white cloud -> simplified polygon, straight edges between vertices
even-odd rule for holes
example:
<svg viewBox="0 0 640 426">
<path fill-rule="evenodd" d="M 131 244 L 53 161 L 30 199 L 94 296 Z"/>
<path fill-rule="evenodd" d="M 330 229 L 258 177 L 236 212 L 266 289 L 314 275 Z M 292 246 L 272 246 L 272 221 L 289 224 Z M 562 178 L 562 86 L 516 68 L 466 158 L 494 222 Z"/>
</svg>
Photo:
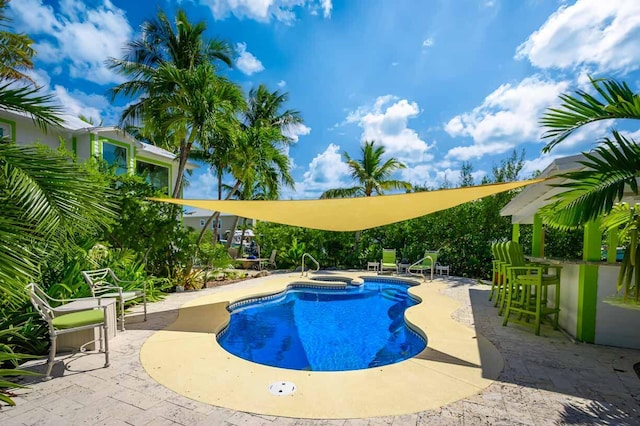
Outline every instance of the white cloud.
<svg viewBox="0 0 640 426">
<path fill-rule="evenodd" d="M 287 81 L 281 80 L 277 83 L 277 85 L 280 89 L 281 88 L 285 87 L 287 83 L 285 82 Z"/>
<path fill-rule="evenodd" d="M 80 115 L 91 118 L 96 125 L 103 122 L 105 126 L 116 125 L 124 107 L 118 106 L 114 106 L 105 96 L 93 93 L 89 94 L 77 89 L 70 90 L 61 85 L 55 85 L 51 88 L 51 79 L 49 75 L 45 70 L 40 68 L 27 71 L 27 75 L 41 88 L 42 93 L 54 95 L 54 102 L 62 107 L 62 113 L 76 118 Z"/>
<path fill-rule="evenodd" d="M 305 125 L 300 123 L 289 127 L 284 133 L 285 136 L 291 138 L 294 143 L 298 142 L 300 136 L 308 135 L 311 131 L 311 128 Z"/>
<path fill-rule="evenodd" d="M 323 16 L 326 18 L 330 17 L 333 5 L 332 7 L 332 0 L 321 0 L 321 3 L 323 11 Z"/>
<path fill-rule="evenodd" d="M 281 22 L 290 23 L 296 20 L 295 10 L 307 6 L 310 10 L 310 14 L 317 15 L 317 9 L 322 9 L 324 18 L 330 18 L 333 6 L 331 0 L 199 0 L 200 3 L 209 7 L 213 16 L 217 20 L 224 19 L 231 14 L 240 19 L 246 18 L 262 22 L 268 22 L 273 18 Z"/>
<path fill-rule="evenodd" d="M 317 155 L 313 159 L 309 164 L 308 170 L 303 174 L 303 182 L 296 182 L 296 194 L 304 198 L 318 198 L 321 193 L 329 189 L 345 187 L 354 183 L 349 180 L 349 169 L 346 163 L 342 161 L 342 157 L 340 151 L 340 146 L 332 143 L 323 152 Z"/>
<path fill-rule="evenodd" d="M 41 0 L 22 0 L 9 2 L 9 7 L 15 22 L 16 29 L 34 36 L 40 36 L 46 38 L 37 42 L 34 47 L 38 53 L 36 59 L 51 64 L 63 63 L 72 77 L 84 79 L 100 84 L 117 83 L 123 81 L 123 78 L 105 67 L 104 62 L 108 57 L 119 57 L 126 42 L 130 40 L 133 32 L 128 22 L 124 11 L 116 7 L 108 0 L 104 0 L 102 4 L 95 8 L 87 8 L 80 0 L 66 0 L 61 3 L 58 15 L 51 6 L 44 5 Z"/>
<path fill-rule="evenodd" d="M 431 160 L 433 156 L 427 152 L 433 147 L 420 138 L 416 131 L 408 127 L 408 120 L 417 116 L 421 112 L 417 103 L 395 97 L 391 95 L 379 96 L 372 106 L 362 106 L 348 114 L 345 123 L 357 123 L 363 130 L 361 141 L 376 141 L 384 146 L 387 154 L 407 163 L 414 163 Z"/>
<path fill-rule="evenodd" d="M 595 67 L 597 72 L 616 71 L 627 71 L 638 68 L 640 61 L 640 44 L 638 40 L 640 33 L 640 1 L 631 0 L 579 0 L 569 6 L 563 5 L 547 19 L 545 23 L 517 48 L 515 58 L 526 58 L 535 66 L 541 68 L 574 68 L 586 63 Z"/>
<path fill-rule="evenodd" d="M 566 90 L 569 83 L 565 81 L 558 82 L 544 79 L 539 76 L 534 76 L 523 79 L 518 85 L 504 84 L 486 97 L 482 104 L 471 111 L 454 117 L 445 125 L 444 129 L 451 137 L 471 137 L 475 145 L 454 147 L 448 152 L 447 157 L 462 160 L 468 160 L 472 158 L 479 158 L 487 154 L 498 154 L 503 153 L 524 142 L 531 142 L 538 139 L 542 131 L 538 123 L 540 117 L 544 110 L 558 102 L 558 95 Z"/>
<path fill-rule="evenodd" d="M 640 128 L 638 131 L 632 132 L 621 131 L 622 134 L 626 137 L 640 143 Z"/>
<path fill-rule="evenodd" d="M 236 65 L 240 71 L 247 75 L 251 75 L 254 73 L 263 71 L 264 67 L 260 60 L 259 60 L 252 54 L 246 50 L 246 43 L 237 43 L 236 48 L 239 55 L 236 61 Z"/>
<path fill-rule="evenodd" d="M 423 47 L 430 47 L 434 45 L 434 39 L 430 37 L 430 38 L 425 39 L 422 44 Z"/>
<path fill-rule="evenodd" d="M 436 172 L 436 168 L 430 164 L 421 164 L 399 170 L 400 175 L 400 179 L 409 182 L 413 184 L 424 185 L 428 182 L 432 181 L 434 173 Z"/>
<path fill-rule="evenodd" d="M 500 154 L 508 151 L 513 148 L 513 144 L 509 143 L 504 143 L 496 142 L 487 144 L 466 146 L 460 146 L 452 148 L 446 153 L 447 158 L 454 158 L 463 161 L 474 159 L 478 159 L 486 155 Z"/>
<path fill-rule="evenodd" d="M 188 199 L 208 199 L 212 200 L 218 198 L 217 187 L 218 178 L 208 166 L 204 172 L 200 172 L 204 167 L 196 171 L 194 177 L 190 179 L 189 184 L 184 190 L 183 198 Z"/>
<path fill-rule="evenodd" d="M 119 119 L 123 107 L 114 107 L 105 96 L 97 94 L 88 94 L 76 89 L 70 91 L 66 88 L 60 85 L 55 85 L 51 92 L 63 107 L 64 113 L 76 117 L 82 115 L 88 118 L 92 118 L 94 123 L 98 126 L 102 121 L 104 126 L 116 125 Z"/>
</svg>

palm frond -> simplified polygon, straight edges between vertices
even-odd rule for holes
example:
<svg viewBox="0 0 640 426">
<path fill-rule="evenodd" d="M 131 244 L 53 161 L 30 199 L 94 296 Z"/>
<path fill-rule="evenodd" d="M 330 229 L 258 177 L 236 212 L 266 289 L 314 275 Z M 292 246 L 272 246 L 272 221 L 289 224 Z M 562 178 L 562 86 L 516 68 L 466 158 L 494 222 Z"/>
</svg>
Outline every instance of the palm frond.
<svg viewBox="0 0 640 426">
<path fill-rule="evenodd" d="M 5 142 L 0 142 L 0 279 L 7 277 L 21 277 L 25 279 L 37 272 L 41 254 L 38 243 L 48 243 L 53 239 L 68 235 L 76 229 L 99 230 L 108 224 L 115 216 L 115 206 L 111 200 L 110 195 L 102 183 L 93 178 L 82 166 L 69 161 L 67 157 L 38 146 L 20 146 Z"/>
<path fill-rule="evenodd" d="M 613 131 L 614 140 L 607 138 L 603 139 L 600 146 L 595 149 L 593 153 L 585 153 L 586 160 L 580 162 L 586 169 L 562 174 L 557 177 L 568 179 L 568 181 L 554 186 L 567 189 L 553 198 L 554 202 L 544 208 L 542 212 L 546 222 L 553 226 L 566 229 L 582 225 L 612 211 L 615 203 L 621 201 L 628 191 L 635 195 L 639 194 L 636 178 L 640 175 L 640 146 L 635 142 L 624 137 L 619 132 Z"/>
<path fill-rule="evenodd" d="M 359 186 L 348 188 L 341 188 L 331 189 L 326 191 L 322 193 L 320 197 L 321 199 L 338 198 L 348 198 L 353 197 L 360 196 L 364 195 L 363 187 Z"/>
<path fill-rule="evenodd" d="M 565 139 L 581 126 L 597 121 L 611 119 L 640 119 L 640 95 L 633 92 L 626 83 L 610 79 L 594 79 L 589 77 L 593 87 L 602 100 L 582 90 L 575 91 L 573 95 L 569 94 L 564 94 L 560 96 L 562 102 L 559 108 L 549 108 L 540 120 L 540 124 L 547 129 L 542 136 L 543 139 L 551 139 L 543 149 L 543 152 L 549 152 L 552 148 Z"/>
<path fill-rule="evenodd" d="M 30 86 L 16 87 L 13 82 L 0 85 L 0 106 L 6 110 L 29 115 L 39 127 L 45 132 L 50 125 L 61 125 L 63 121 L 59 116 L 62 111 L 61 107 L 52 103 L 54 96 L 50 94 L 44 95 L 40 95 L 40 88 L 35 86 Z"/>
</svg>

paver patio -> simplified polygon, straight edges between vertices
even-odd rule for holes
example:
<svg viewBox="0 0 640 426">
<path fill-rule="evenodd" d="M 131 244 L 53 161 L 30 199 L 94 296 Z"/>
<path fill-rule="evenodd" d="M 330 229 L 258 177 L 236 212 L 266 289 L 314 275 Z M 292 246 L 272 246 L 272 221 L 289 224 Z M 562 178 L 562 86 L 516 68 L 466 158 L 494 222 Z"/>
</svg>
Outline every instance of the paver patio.
<svg viewBox="0 0 640 426">
<path fill-rule="evenodd" d="M 488 298 L 489 287 L 472 280 L 452 277 L 445 280 L 447 287 L 442 293 L 461 302 L 463 306 L 452 315 L 457 320 L 474 328 L 495 345 L 504 357 L 505 368 L 497 381 L 478 394 L 437 409 L 403 416 L 340 420 L 309 420 L 258 415 L 226 409 L 190 400 L 160 385 L 148 376 L 140 364 L 139 353 L 142 344 L 150 335 L 172 323 L 176 318 L 179 307 L 186 302 L 210 293 L 226 291 L 228 286 L 193 292 L 171 294 L 163 301 L 149 305 L 149 320 L 143 323 L 134 317 L 127 322 L 127 330 L 111 341 L 112 356 L 110 368 L 102 368 L 103 356 L 79 355 L 66 359 L 67 369 L 56 363 L 51 381 L 31 380 L 30 389 L 17 391 L 16 407 L 4 407 L 0 412 L 0 425 L 175 425 L 411 425 L 415 424 L 458 425 L 538 425 L 569 424 L 640 425 L 640 380 L 632 368 L 634 364 L 640 362 L 640 351 L 576 343 L 548 327 L 543 327 L 542 336 L 535 336 L 531 330 L 517 325 L 502 328 L 501 321 Z M 232 286 L 255 286 L 260 281 L 258 277 Z M 34 370 L 44 371 L 41 360 L 27 364 Z"/>
</svg>

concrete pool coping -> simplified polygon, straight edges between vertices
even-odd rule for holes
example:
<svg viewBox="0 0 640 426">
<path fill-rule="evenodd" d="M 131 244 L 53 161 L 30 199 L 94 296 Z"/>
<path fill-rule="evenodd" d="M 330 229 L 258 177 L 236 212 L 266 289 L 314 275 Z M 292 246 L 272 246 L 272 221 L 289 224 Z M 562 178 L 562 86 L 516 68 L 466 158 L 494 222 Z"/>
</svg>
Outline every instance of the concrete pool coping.
<svg viewBox="0 0 640 426">
<path fill-rule="evenodd" d="M 422 283 L 410 289 L 410 293 L 423 301 L 406 311 L 406 320 L 428 337 L 428 347 L 416 357 L 399 363 L 371 369 L 340 372 L 320 372 L 289 370 L 256 364 L 230 354 L 218 345 L 214 335 L 225 326 L 229 319 L 228 304 L 240 300 L 281 291 L 290 283 L 303 281 L 298 274 L 272 275 L 253 288 L 239 288 L 201 297 L 183 305 L 175 322 L 165 329 L 154 333 L 143 345 L 140 355 L 141 363 L 149 375 L 161 384 L 178 393 L 194 400 L 236 410 L 275 416 L 324 419 L 335 418 L 356 418 L 407 414 L 437 408 L 480 392 L 497 378 L 503 367 L 502 356 L 491 343 L 472 329 L 453 320 L 450 316 L 461 304 L 438 292 L 446 286 L 438 281 Z M 294 382 L 297 388 L 295 393 L 287 396 L 275 396 L 268 391 L 269 385 L 279 381 Z M 376 275 L 359 272 L 339 272 L 340 276 L 355 278 Z M 307 281 L 317 285 L 319 281 Z"/>
</svg>

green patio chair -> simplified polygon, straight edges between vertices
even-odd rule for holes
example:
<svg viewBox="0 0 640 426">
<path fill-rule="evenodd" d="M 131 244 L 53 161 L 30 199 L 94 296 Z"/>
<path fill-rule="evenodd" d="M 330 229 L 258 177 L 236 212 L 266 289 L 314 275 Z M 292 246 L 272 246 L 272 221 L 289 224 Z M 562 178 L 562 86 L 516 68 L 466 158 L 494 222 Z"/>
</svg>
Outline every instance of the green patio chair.
<svg viewBox="0 0 640 426">
<path fill-rule="evenodd" d="M 419 260 L 410 266 L 409 267 L 407 272 L 418 275 L 424 275 L 424 279 L 426 280 L 426 272 L 430 270 L 430 277 L 433 281 L 433 276 L 438 257 L 438 251 L 425 251 L 424 257 Z"/>
<path fill-rule="evenodd" d="M 506 326 L 511 319 L 511 314 L 520 314 L 519 319 L 514 321 L 522 322 L 529 325 L 533 325 L 536 335 L 540 334 L 541 323 L 544 317 L 553 316 L 552 322 L 554 329 L 558 330 L 559 322 L 560 300 L 560 267 L 553 265 L 554 273 L 548 273 L 549 265 L 531 264 L 526 264 L 522 251 L 518 243 L 512 241 L 507 244 L 507 251 L 511 264 L 506 268 L 508 277 L 508 287 L 504 315 L 503 326 Z M 555 287 L 555 294 L 553 306 L 548 306 L 548 289 L 551 285 Z"/>
<path fill-rule="evenodd" d="M 107 319 L 107 305 L 100 305 L 100 300 L 95 298 L 89 299 L 72 299 L 64 302 L 95 301 L 89 307 L 69 313 L 70 311 L 64 310 L 65 304 L 55 308 L 50 305 L 49 301 L 57 301 L 48 296 L 37 284 L 29 283 L 26 288 L 33 306 L 48 325 L 51 342 L 47 364 L 47 370 L 45 376 L 45 380 L 51 379 L 51 372 L 54 364 L 57 347 L 57 339 L 58 335 L 99 327 L 99 350 L 105 354 L 105 361 L 104 368 L 109 367 L 109 333 Z M 81 345 L 80 351 L 84 353 L 84 347 L 93 341 Z"/>
<path fill-rule="evenodd" d="M 398 275 L 398 266 L 396 256 L 396 249 L 383 249 L 382 258 L 380 264 L 380 269 L 379 273 L 383 273 L 385 270 L 393 270 Z"/>
<path fill-rule="evenodd" d="M 498 314 L 502 315 L 506 301 L 506 296 L 508 288 L 508 283 L 509 277 L 505 269 L 511 264 L 506 249 L 509 242 L 502 242 L 497 244 L 496 249 L 496 253 L 498 257 L 499 276 L 501 280 L 495 301 L 494 306 L 499 308 Z"/>
<path fill-rule="evenodd" d="M 496 299 L 499 293 L 502 280 L 500 265 L 501 261 L 499 259 L 497 252 L 497 247 L 498 243 L 491 244 L 492 264 L 492 285 L 489 297 L 489 301 L 491 301 L 495 295 Z"/>
</svg>

